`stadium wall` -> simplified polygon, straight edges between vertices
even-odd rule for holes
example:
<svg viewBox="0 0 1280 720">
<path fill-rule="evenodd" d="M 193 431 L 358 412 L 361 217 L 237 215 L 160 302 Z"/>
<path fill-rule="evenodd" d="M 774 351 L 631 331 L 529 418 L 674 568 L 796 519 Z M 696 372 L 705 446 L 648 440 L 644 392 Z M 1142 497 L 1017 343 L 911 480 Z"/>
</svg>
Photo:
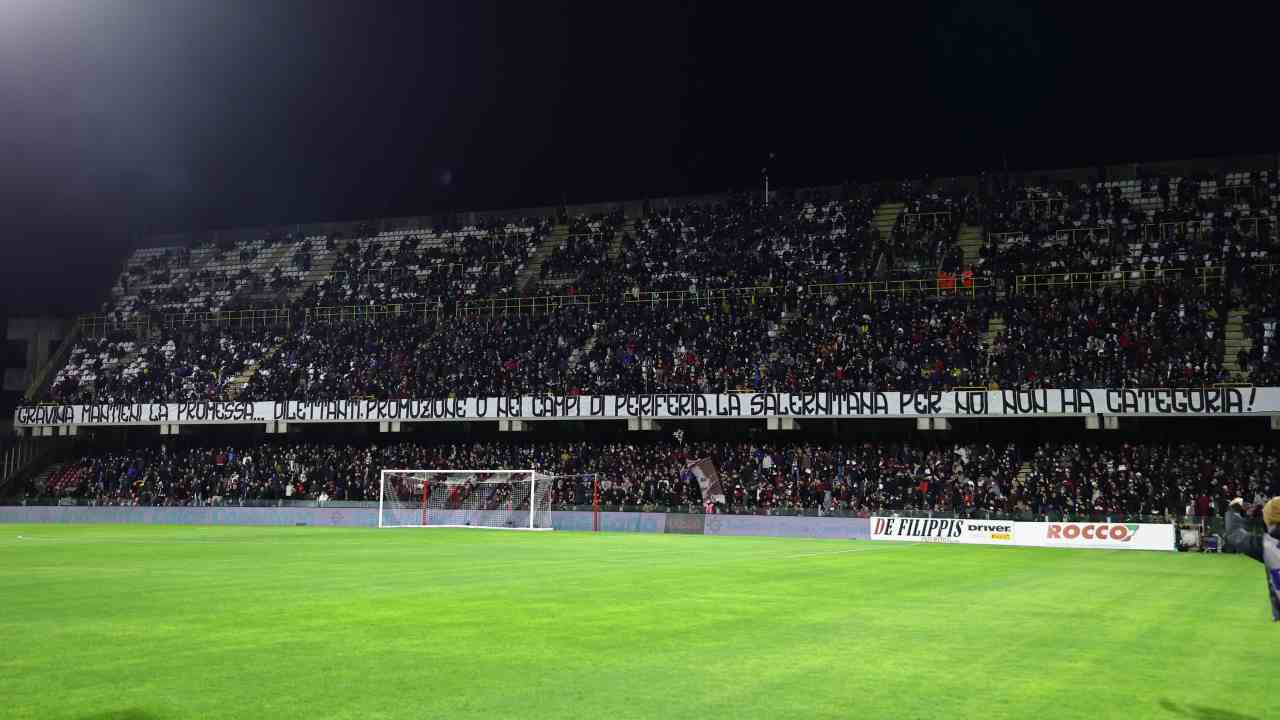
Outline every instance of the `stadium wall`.
<svg viewBox="0 0 1280 720">
<path fill-rule="evenodd" d="M 297 525 L 351 527 L 377 527 L 377 511 L 375 507 L 284 508 L 278 507 L 234 508 L 166 507 L 45 507 L 0 507 L 0 523 L 119 523 L 197 525 Z M 861 518 L 677 514 L 637 512 L 600 512 L 603 531 L 696 534 L 731 536 L 757 536 L 870 539 L 869 520 Z M 592 529 L 592 513 L 587 511 L 553 511 L 552 524 L 557 530 L 588 531 Z"/>
</svg>

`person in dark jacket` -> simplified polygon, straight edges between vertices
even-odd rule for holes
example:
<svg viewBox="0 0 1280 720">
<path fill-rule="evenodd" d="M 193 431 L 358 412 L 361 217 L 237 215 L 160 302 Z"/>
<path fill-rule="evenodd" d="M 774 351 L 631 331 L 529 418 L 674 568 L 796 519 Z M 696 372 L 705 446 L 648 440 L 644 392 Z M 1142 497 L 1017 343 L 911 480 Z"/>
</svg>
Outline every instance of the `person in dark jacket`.
<svg viewBox="0 0 1280 720">
<path fill-rule="evenodd" d="M 1266 503 L 1263 509 L 1263 518 L 1266 529 L 1266 534 L 1249 533 L 1246 528 L 1243 500 L 1238 498 L 1231 503 L 1226 516 L 1226 542 L 1229 548 L 1239 553 L 1247 555 L 1264 564 L 1267 580 L 1267 591 L 1272 610 L 1273 620 L 1280 621 L 1280 497 L 1275 497 Z"/>
</svg>

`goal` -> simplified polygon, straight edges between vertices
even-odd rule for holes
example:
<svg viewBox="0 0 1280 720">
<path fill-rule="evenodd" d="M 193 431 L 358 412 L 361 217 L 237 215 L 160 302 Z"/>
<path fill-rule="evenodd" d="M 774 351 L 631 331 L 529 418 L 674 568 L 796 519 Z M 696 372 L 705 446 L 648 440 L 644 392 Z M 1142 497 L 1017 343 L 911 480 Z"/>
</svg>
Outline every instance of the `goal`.
<svg viewBox="0 0 1280 720">
<path fill-rule="evenodd" d="M 531 470 L 381 470 L 378 527 L 459 527 L 534 530 L 551 530 L 551 478 Z"/>
</svg>

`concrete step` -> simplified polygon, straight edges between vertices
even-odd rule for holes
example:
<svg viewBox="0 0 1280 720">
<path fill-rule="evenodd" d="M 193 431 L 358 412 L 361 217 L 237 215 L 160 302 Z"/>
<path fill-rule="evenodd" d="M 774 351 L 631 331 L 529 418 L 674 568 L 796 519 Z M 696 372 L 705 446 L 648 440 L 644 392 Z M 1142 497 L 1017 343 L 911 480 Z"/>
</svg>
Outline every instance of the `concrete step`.
<svg viewBox="0 0 1280 720">
<path fill-rule="evenodd" d="M 279 351 L 281 345 L 276 345 L 267 351 L 263 356 L 262 360 L 247 367 L 239 373 L 232 377 L 228 384 L 227 390 L 229 395 L 233 398 L 238 397 L 239 395 L 251 380 L 263 362 L 270 358 Z"/>
<path fill-rule="evenodd" d="M 338 251 L 329 252 L 321 242 L 318 249 L 313 247 L 311 270 L 302 276 L 299 286 L 290 292 L 294 300 L 300 297 L 312 286 L 320 283 L 330 276 L 338 258 Z"/>
<path fill-rule="evenodd" d="M 1022 487 L 1025 483 L 1027 477 L 1032 473 L 1032 467 L 1030 461 L 1022 463 L 1022 464 L 1016 475 L 1013 483 L 1014 487 Z"/>
<path fill-rule="evenodd" d="M 515 282 L 515 287 L 522 291 L 536 284 L 540 280 L 542 267 L 546 259 L 552 252 L 556 248 L 567 239 L 569 232 L 569 225 L 555 225 L 551 232 L 538 246 L 531 254 L 524 270 Z"/>
<path fill-rule="evenodd" d="M 623 235 L 625 231 L 620 229 L 614 236 L 607 252 L 607 258 L 610 263 L 614 263 L 622 256 L 623 250 Z"/>
<path fill-rule="evenodd" d="M 896 225 L 905 205 L 902 203 L 883 203 L 876 207 L 873 217 L 873 226 L 879 231 L 882 238 L 887 238 Z"/>
<path fill-rule="evenodd" d="M 993 347 L 998 334 L 1006 329 L 1006 324 L 1002 316 L 995 316 L 990 319 L 984 339 L 986 346 L 989 350 Z"/>
<path fill-rule="evenodd" d="M 980 256 L 981 250 L 984 244 L 984 230 L 981 226 L 963 225 L 960 230 L 957 239 L 957 246 L 963 251 L 963 262 L 967 264 L 976 263 Z"/>
<path fill-rule="evenodd" d="M 1247 379 L 1247 373 L 1238 364 L 1237 357 L 1241 350 L 1247 351 L 1251 350 L 1253 345 L 1252 340 L 1244 334 L 1244 320 L 1245 312 L 1239 309 L 1230 309 L 1224 329 L 1222 365 L 1232 374 L 1233 381 L 1243 381 Z"/>
<path fill-rule="evenodd" d="M 49 480 L 54 474 L 64 467 L 65 463 L 54 463 L 47 467 L 33 478 L 31 482 L 33 487 L 42 488 L 46 488 Z"/>
</svg>

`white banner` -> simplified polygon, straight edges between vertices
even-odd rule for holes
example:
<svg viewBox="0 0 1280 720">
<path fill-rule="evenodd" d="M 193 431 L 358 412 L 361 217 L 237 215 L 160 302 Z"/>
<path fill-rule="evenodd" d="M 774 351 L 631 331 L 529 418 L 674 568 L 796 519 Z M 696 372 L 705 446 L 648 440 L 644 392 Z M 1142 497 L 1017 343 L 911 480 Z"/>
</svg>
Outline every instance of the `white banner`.
<svg viewBox="0 0 1280 720">
<path fill-rule="evenodd" d="M 873 516 L 870 520 L 870 536 L 872 540 L 887 540 L 967 544 L 1007 545 L 1011 546 L 1174 551 L 1174 525 L 1168 524 L 1066 522 L 1025 522 L 884 516 Z"/>
<path fill-rule="evenodd" d="M 1013 521 L 894 517 L 874 516 L 870 519 L 870 536 L 872 540 L 890 540 L 944 543 L 1014 545 L 1015 525 Z"/>
<path fill-rule="evenodd" d="M 1175 551 L 1174 539 L 1175 529 L 1172 524 L 1098 523 L 1065 522 L 1057 523 L 1038 523 L 1020 522 L 1016 530 L 1016 543 L 1021 546 Z"/>
<path fill-rule="evenodd" d="M 505 420 L 676 419 L 741 419 L 779 417 L 838 419 L 871 419 L 925 417 L 1038 417 L 1104 415 L 1141 416 L 1212 416 L 1280 413 L 1280 387 L 1196 389 L 1061 389 L 908 393 L 890 392 L 790 394 L 784 393 L 685 394 L 486 397 L 427 400 L 352 400 L 317 402 L 200 402 L 151 404 L 45 405 L 19 407 L 15 413 L 15 427 L 79 425 L 108 426 L 176 424 L 243 424 L 285 421 L 292 423 L 339 422 Z"/>
</svg>

